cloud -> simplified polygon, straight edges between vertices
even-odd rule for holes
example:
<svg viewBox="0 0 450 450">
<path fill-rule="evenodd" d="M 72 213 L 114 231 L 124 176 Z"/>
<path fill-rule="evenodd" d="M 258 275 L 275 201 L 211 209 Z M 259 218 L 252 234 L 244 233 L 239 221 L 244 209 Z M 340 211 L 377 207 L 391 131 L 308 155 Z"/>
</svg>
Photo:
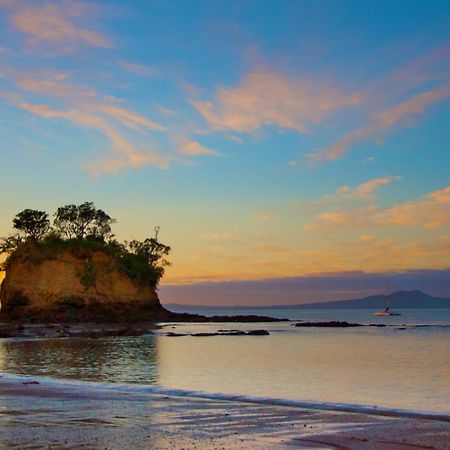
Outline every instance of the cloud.
<svg viewBox="0 0 450 450">
<path fill-rule="evenodd" d="M 114 119 L 120 122 L 124 125 L 135 130 L 139 130 L 145 128 L 158 131 L 165 131 L 164 127 L 152 121 L 141 115 L 125 109 L 109 104 L 95 103 L 97 104 L 88 104 L 84 106 L 85 109 L 99 112 L 105 114 Z"/>
<path fill-rule="evenodd" d="M 71 48 L 81 44 L 94 47 L 110 48 L 112 45 L 108 37 L 102 34 L 87 28 L 82 23 L 94 13 L 96 8 L 92 5 L 80 2 L 75 0 L 70 1 L 54 2 L 46 2 L 35 4 L 27 2 L 6 2 L 3 6 L 12 7 L 14 11 L 10 17 L 10 22 L 15 29 L 29 36 L 28 42 L 33 45 L 38 44 L 51 45 L 58 48 Z"/>
<path fill-rule="evenodd" d="M 386 176 L 381 178 L 372 179 L 364 183 L 359 184 L 353 189 L 348 186 L 343 186 L 338 189 L 335 195 L 338 199 L 372 199 L 377 189 L 382 186 L 391 184 L 392 182 L 400 179 L 400 176 Z"/>
<path fill-rule="evenodd" d="M 158 73 L 158 70 L 157 70 L 153 67 L 143 65 L 122 60 L 121 59 L 118 63 L 121 67 L 130 72 L 137 75 L 144 76 L 152 76 Z"/>
<path fill-rule="evenodd" d="M 167 117 L 172 117 L 176 115 L 177 114 L 175 110 L 166 107 L 160 106 L 162 105 L 157 105 L 157 108 L 160 113 Z"/>
<path fill-rule="evenodd" d="M 388 226 L 417 227 L 425 229 L 438 229 L 450 223 L 450 186 L 427 194 L 417 200 L 404 202 L 393 206 L 385 207 L 373 204 L 364 206 L 350 207 L 345 208 L 339 207 L 331 211 L 321 212 L 314 222 L 305 225 L 306 229 L 328 233 L 343 230 L 348 230 L 362 228 L 378 228 Z"/>
<path fill-rule="evenodd" d="M 255 217 L 259 220 L 267 222 L 270 221 L 274 220 L 275 216 L 273 213 L 265 211 L 266 212 L 261 212 L 255 215 Z"/>
<path fill-rule="evenodd" d="M 435 191 L 424 196 L 421 200 L 415 201 L 410 201 L 397 205 L 386 210 L 382 218 L 382 223 L 388 225 L 411 226 L 418 226 L 429 229 L 440 228 L 450 222 L 450 186 L 443 189 Z"/>
<path fill-rule="evenodd" d="M 50 96 L 55 97 L 95 97 L 97 94 L 93 91 L 89 89 L 63 82 L 67 75 L 63 73 L 55 73 L 51 74 L 46 74 L 46 78 L 37 78 L 29 76 L 19 76 L 16 82 L 16 86 L 27 91 Z"/>
<path fill-rule="evenodd" d="M 322 198 L 312 201 L 298 204 L 301 209 L 308 208 L 320 208 L 326 206 L 358 201 L 364 201 L 373 200 L 379 188 L 390 184 L 402 178 L 398 176 L 385 176 L 383 177 L 371 179 L 354 187 L 346 185 L 341 186 L 333 193 L 324 195 Z M 329 216 L 333 218 L 338 216 Z"/>
<path fill-rule="evenodd" d="M 195 141 L 184 141 L 179 147 L 178 151 L 184 155 L 195 156 L 209 155 L 210 156 L 220 156 L 220 153 L 215 150 L 202 145 Z"/>
<path fill-rule="evenodd" d="M 383 133 L 398 125 L 407 125 L 416 117 L 424 113 L 427 108 L 433 104 L 443 100 L 450 96 L 450 82 L 442 86 L 423 92 L 414 95 L 410 98 L 380 110 L 373 113 L 370 120 L 367 124 L 348 133 L 323 150 L 315 153 L 309 153 L 307 156 L 312 162 L 337 160 L 342 157 L 354 147 L 357 143 L 377 138 Z"/>
<path fill-rule="evenodd" d="M 124 133 L 120 130 L 119 125 L 138 131 L 145 129 L 154 130 L 159 130 L 163 129 L 139 114 L 111 105 L 99 103 L 92 103 L 72 105 L 71 109 L 58 110 L 44 104 L 35 104 L 24 101 L 20 101 L 15 105 L 21 109 L 42 117 L 50 119 L 63 119 L 75 124 L 101 132 L 108 140 L 117 154 L 111 157 L 106 157 L 102 160 L 88 165 L 89 170 L 95 177 L 103 173 L 115 173 L 126 167 L 132 167 L 137 168 L 146 165 L 152 165 L 161 168 L 168 168 L 170 158 L 148 148 L 142 149 L 130 139 L 126 138 Z M 118 121 L 118 125 L 112 124 L 111 119 Z"/>
<path fill-rule="evenodd" d="M 249 72 L 238 87 L 222 87 L 217 89 L 214 101 L 191 100 L 192 105 L 215 130 L 230 130 L 241 132 L 254 132 L 266 125 L 275 125 L 281 128 L 296 130 L 300 132 L 306 131 L 310 125 L 320 123 L 329 115 L 339 109 L 357 105 L 361 99 L 360 94 L 356 93 L 346 94 L 342 93 L 327 83 L 304 79 L 294 79 L 270 70 L 259 69 Z"/>
</svg>

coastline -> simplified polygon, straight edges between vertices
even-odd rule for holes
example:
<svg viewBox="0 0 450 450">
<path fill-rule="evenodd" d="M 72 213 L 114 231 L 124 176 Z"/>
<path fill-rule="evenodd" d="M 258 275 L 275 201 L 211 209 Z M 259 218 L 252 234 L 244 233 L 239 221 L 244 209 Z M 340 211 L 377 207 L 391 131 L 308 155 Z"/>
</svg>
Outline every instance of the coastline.
<svg viewBox="0 0 450 450">
<path fill-rule="evenodd" d="M 295 447 L 301 448 L 390 449 L 425 448 L 443 449 L 450 447 L 450 422 L 430 419 L 323 410 L 245 401 L 204 398 L 186 395 L 171 395 L 156 391 L 141 392 L 124 389 L 113 390 L 100 383 L 91 383 L 85 386 L 61 381 L 54 383 L 45 380 L 4 375 L 0 377 L 0 448 L 52 448 L 79 448 L 83 447 L 116 449 L 129 448 L 180 448 L 214 449 L 219 448 L 243 449 L 251 446 L 260 449 Z"/>
</svg>

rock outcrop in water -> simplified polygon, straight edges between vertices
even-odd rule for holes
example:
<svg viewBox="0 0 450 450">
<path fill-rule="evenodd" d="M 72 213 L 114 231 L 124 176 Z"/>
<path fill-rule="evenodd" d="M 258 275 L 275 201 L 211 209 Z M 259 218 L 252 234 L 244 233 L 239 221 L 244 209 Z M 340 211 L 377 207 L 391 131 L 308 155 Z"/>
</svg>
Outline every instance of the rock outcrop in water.
<svg viewBox="0 0 450 450">
<path fill-rule="evenodd" d="M 281 320 L 263 316 L 220 316 L 208 317 L 196 314 L 170 312 L 161 305 L 155 287 L 148 283 L 143 283 L 129 276 L 123 269 L 118 259 L 105 251 L 76 247 L 49 255 L 44 251 L 33 250 L 33 256 L 23 254 L 10 260 L 0 291 L 0 322 L 33 323 L 69 323 L 78 322 L 113 323 L 121 322 L 138 324 L 144 322 L 168 321 L 175 322 L 269 322 Z M 0 331 L 0 337 L 19 336 L 53 336 L 53 329 L 47 328 L 28 330 L 7 327 Z M 124 332 L 120 327 L 110 332 L 116 335 L 126 334 L 131 335 L 138 329 L 140 334 L 145 334 L 146 329 L 137 325 Z M 54 337 L 67 337 L 69 333 L 65 332 L 56 333 Z M 90 335 L 93 331 L 88 327 L 85 334 Z"/>
<path fill-rule="evenodd" d="M 35 259 L 19 258 L 10 262 L 0 292 L 0 300 L 2 307 L 0 313 L 0 321 L 51 322 L 124 322 L 163 319 L 171 314 L 160 305 L 155 288 L 133 279 L 122 270 L 116 258 L 100 250 L 79 249 L 75 251 L 64 251 L 51 258 Z"/>
<path fill-rule="evenodd" d="M 16 215 L 12 222 L 16 233 L 0 239 L 0 255 L 5 254 L 7 259 L 0 266 L 7 273 L 0 288 L 0 322 L 19 322 L 19 327 L 0 328 L 0 337 L 24 336 L 28 334 L 66 336 L 72 333 L 63 328 L 36 328 L 32 331 L 22 327 L 21 323 L 48 323 L 87 322 L 104 323 L 125 322 L 131 324 L 161 321 L 190 321 L 194 322 L 211 321 L 244 321 L 253 322 L 278 320 L 255 316 L 216 316 L 212 318 L 194 314 L 176 314 L 163 308 L 156 293 L 156 288 L 164 273 L 165 267 L 170 264 L 166 259 L 170 252 L 170 247 L 158 241 L 159 227 L 155 227 L 153 236 L 142 241 L 118 242 L 111 232 L 111 225 L 116 221 L 102 210 L 96 208 L 92 202 L 86 202 L 80 205 L 67 205 L 58 208 L 52 226 L 48 214 L 44 211 L 26 209 Z M 147 328 L 127 327 L 116 331 L 107 329 L 95 330 L 94 334 L 109 333 L 132 335 L 145 333 Z"/>
</svg>

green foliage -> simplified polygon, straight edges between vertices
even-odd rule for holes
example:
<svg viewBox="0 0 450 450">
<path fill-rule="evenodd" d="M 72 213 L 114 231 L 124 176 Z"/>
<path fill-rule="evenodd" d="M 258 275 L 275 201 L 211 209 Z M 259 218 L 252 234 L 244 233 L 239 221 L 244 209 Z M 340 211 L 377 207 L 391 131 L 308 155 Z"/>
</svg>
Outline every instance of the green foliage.
<svg viewBox="0 0 450 450">
<path fill-rule="evenodd" d="M 24 234 L 26 238 L 30 238 L 35 240 L 38 239 L 47 233 L 50 227 L 50 222 L 48 218 L 48 214 L 46 212 L 35 210 L 30 209 L 26 209 L 21 212 L 17 214 L 13 220 L 13 225 L 15 229 Z"/>
<path fill-rule="evenodd" d="M 61 207 L 59 207 L 55 215 L 54 226 L 59 233 L 69 239 L 75 238 L 82 239 L 88 236 L 99 237 L 105 239 L 110 237 L 111 229 L 111 225 L 116 221 L 102 210 L 96 208 L 92 202 L 86 202 L 78 206 L 72 204 Z"/>
<path fill-rule="evenodd" d="M 78 258 L 90 258 L 93 251 L 102 251 L 114 258 L 118 266 L 122 270 L 131 278 L 144 285 L 156 286 L 163 275 L 166 266 L 170 265 L 167 259 L 171 249 L 158 240 L 159 227 L 154 228 L 154 235 L 142 241 L 135 240 L 123 243 L 116 240 L 111 233 L 111 224 L 115 222 L 110 216 L 103 211 L 95 208 L 94 203 L 86 202 L 79 206 L 69 205 L 59 208 L 55 215 L 54 228 L 50 228 L 48 224 L 32 234 L 24 228 L 19 229 L 14 221 L 15 228 L 23 232 L 0 239 L 0 254 L 6 254 L 7 258 L 0 270 L 7 270 L 9 264 L 15 260 L 23 260 L 30 261 L 34 264 L 39 264 L 46 260 L 57 258 L 60 253 L 69 251 Z M 95 285 L 96 277 L 96 272 L 92 262 L 88 260 L 80 277 L 80 281 L 86 290 Z M 32 217 L 44 219 L 49 216 L 45 213 L 33 214 L 27 213 L 34 210 L 26 210 L 17 215 L 16 218 Z"/>
</svg>

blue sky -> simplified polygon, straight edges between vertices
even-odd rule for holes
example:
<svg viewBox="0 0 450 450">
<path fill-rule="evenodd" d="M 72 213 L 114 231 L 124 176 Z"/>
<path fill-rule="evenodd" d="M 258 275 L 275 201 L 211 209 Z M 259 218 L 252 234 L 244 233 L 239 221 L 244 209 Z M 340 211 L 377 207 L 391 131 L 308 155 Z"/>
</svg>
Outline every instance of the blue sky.
<svg viewBox="0 0 450 450">
<path fill-rule="evenodd" d="M 448 269 L 450 250 L 450 137 L 450 9 L 447 1 L 283 1 L 208 2 L 160 1 L 101 2 L 0 0 L 0 186 L 2 194 L 0 236 L 10 233 L 12 216 L 26 207 L 54 211 L 59 205 L 92 201 L 119 220 L 115 232 L 120 239 L 145 238 L 157 224 L 161 226 L 161 238 L 173 247 L 172 263 L 163 283 L 170 286 L 214 281 L 219 289 L 222 281 L 314 276 L 355 271 L 377 274 Z"/>
</svg>

